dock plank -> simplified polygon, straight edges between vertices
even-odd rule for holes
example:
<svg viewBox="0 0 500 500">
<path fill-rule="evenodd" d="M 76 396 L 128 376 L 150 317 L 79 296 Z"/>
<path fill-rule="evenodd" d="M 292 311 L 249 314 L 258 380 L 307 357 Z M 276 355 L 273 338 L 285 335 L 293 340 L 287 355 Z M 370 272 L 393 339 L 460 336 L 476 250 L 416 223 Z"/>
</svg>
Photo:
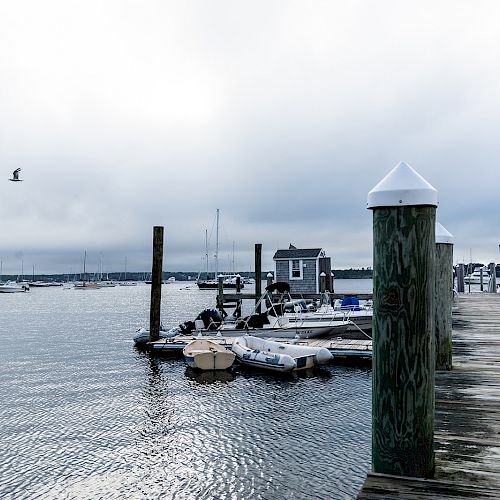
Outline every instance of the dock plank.
<svg viewBox="0 0 500 500">
<path fill-rule="evenodd" d="M 436 372 L 435 448 L 436 458 L 436 470 L 434 480 L 417 479 L 369 473 L 358 498 L 363 499 L 398 498 L 446 499 L 451 498 L 500 498 L 500 294 L 469 294 L 460 296 L 458 312 L 453 315 L 453 370 Z"/>
<path fill-rule="evenodd" d="M 272 338 L 274 341 L 286 343 L 295 343 L 302 345 L 317 347 L 323 347 L 329 350 L 334 356 L 333 362 L 335 362 L 335 356 L 340 356 L 344 358 L 348 358 L 353 361 L 359 360 L 361 361 L 372 356 L 372 345 L 371 340 L 332 339 L 301 339 L 299 342 L 294 339 L 284 338 Z M 171 353 L 180 352 L 189 342 L 198 338 L 197 336 L 179 336 L 174 338 L 160 340 L 156 342 L 148 344 L 149 351 L 158 353 Z M 230 349 L 236 337 L 204 336 L 203 338 L 217 342 L 229 349 Z"/>
</svg>

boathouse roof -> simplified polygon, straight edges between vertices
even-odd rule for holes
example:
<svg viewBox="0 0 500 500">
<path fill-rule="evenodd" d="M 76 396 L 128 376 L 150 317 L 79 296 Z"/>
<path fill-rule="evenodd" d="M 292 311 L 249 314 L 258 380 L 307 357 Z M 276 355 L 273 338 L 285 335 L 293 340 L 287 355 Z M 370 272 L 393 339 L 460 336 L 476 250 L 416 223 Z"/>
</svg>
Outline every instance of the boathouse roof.
<svg viewBox="0 0 500 500">
<path fill-rule="evenodd" d="M 273 257 L 273 260 L 284 259 L 302 259 L 306 258 L 313 259 L 318 258 L 323 251 L 321 248 L 303 249 L 292 248 L 290 249 L 283 249 L 277 250 Z"/>
</svg>

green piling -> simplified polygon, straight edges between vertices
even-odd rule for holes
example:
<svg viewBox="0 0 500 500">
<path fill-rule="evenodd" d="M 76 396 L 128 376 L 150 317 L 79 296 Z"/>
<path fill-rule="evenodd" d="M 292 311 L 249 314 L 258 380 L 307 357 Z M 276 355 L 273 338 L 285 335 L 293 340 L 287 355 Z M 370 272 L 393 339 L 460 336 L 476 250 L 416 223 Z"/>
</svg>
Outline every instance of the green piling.
<svg viewBox="0 0 500 500">
<path fill-rule="evenodd" d="M 432 477 L 434 469 L 433 435 L 434 429 L 434 385 L 435 363 L 434 353 L 435 277 L 435 224 L 437 201 L 437 191 L 406 163 L 400 163 L 368 194 L 368 206 L 373 212 L 374 267 L 373 290 L 374 311 L 373 324 L 372 397 L 372 464 L 374 472 L 415 477 Z"/>
</svg>

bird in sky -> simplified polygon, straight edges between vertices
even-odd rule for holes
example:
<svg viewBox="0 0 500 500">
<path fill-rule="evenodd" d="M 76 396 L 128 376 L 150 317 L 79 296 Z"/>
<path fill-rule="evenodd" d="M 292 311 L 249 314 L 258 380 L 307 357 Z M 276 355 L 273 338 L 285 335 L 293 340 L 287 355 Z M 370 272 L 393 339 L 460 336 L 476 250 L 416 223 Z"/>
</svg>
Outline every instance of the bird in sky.
<svg viewBox="0 0 500 500">
<path fill-rule="evenodd" d="M 21 168 L 17 168 L 17 169 L 13 171 L 13 176 L 10 180 L 9 178 L 10 181 L 19 182 L 23 180 L 18 178 L 21 171 Z"/>
</svg>

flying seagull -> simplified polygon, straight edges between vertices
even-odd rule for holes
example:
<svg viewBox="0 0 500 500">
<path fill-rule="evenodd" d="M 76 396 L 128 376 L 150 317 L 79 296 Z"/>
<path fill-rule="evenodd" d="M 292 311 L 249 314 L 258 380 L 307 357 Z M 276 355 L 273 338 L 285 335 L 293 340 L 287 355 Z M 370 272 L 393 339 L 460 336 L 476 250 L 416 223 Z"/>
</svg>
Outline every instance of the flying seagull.
<svg viewBox="0 0 500 500">
<path fill-rule="evenodd" d="M 17 168 L 17 169 L 13 171 L 13 178 L 9 179 L 11 181 L 18 182 L 23 180 L 18 178 L 21 170 L 21 168 Z"/>
</svg>

